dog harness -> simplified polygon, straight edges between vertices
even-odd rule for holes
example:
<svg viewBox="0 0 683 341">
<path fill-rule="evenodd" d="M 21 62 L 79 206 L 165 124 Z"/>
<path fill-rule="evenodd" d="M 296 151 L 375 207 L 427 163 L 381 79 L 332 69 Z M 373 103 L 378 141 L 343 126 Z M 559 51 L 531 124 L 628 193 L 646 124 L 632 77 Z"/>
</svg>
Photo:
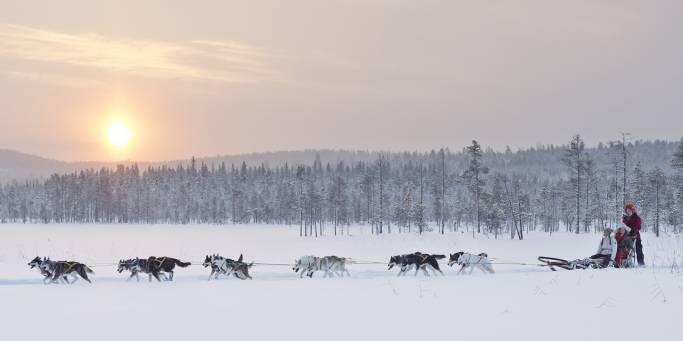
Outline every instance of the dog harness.
<svg viewBox="0 0 683 341">
<path fill-rule="evenodd" d="M 63 264 L 64 264 L 68 266 L 63 272 L 66 273 L 70 272 L 73 267 L 77 264 L 79 263 L 75 262 L 69 262 L 63 261 L 59 261 L 56 263 Z"/>
</svg>

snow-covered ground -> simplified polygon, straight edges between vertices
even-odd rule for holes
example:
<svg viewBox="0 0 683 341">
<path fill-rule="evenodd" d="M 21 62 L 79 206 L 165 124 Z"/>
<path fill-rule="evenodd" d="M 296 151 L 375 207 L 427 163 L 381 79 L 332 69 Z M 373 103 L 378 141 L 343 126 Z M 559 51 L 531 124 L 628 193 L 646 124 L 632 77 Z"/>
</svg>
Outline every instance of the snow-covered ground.
<svg viewBox="0 0 683 341">
<path fill-rule="evenodd" d="M 562 271 L 554 272 L 538 266 L 495 264 L 495 276 L 476 272 L 471 276 L 458 276 L 442 262 L 446 277 L 396 276 L 397 270 L 387 271 L 385 265 L 349 265 L 352 278 L 301 279 L 287 266 L 255 265 L 250 271 L 255 280 L 225 279 L 207 282 L 208 270 L 199 265 L 177 270 L 175 282 L 126 282 L 110 263 L 136 256 L 172 256 L 186 261 L 201 262 L 208 252 L 235 258 L 244 252 L 245 260 L 266 263 L 290 263 L 300 255 L 337 255 L 365 261 L 387 261 L 391 255 L 417 251 L 446 254 L 455 251 L 486 252 L 499 263 L 533 263 L 541 255 L 572 259 L 593 254 L 600 237 L 595 234 L 529 234 L 523 241 L 482 237 L 474 239 L 471 233 L 369 235 L 366 228 L 351 228 L 352 236 L 298 238 L 298 227 L 248 226 L 4 225 L 0 225 L 0 340 L 202 340 L 206 339 L 257 340 L 374 340 L 458 339 L 465 340 L 683 340 L 683 329 L 677 323 L 683 315 L 683 244 L 679 235 L 644 236 L 648 268 Z M 36 255 L 84 262 L 94 268 L 93 285 L 82 281 L 72 285 L 43 285 L 39 274 L 25 265 Z"/>
</svg>

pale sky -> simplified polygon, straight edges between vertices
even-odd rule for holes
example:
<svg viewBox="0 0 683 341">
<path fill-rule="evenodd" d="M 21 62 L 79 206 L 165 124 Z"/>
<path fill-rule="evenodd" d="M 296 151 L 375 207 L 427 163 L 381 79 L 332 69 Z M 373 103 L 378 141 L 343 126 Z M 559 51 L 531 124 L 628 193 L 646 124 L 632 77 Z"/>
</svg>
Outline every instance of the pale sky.
<svg viewBox="0 0 683 341">
<path fill-rule="evenodd" d="M 635 138 L 678 140 L 683 132 L 683 1 L 576 0 L 501 1 L 386 1 L 382 0 L 310 1 L 0 1 L 0 147 L 66 160 L 157 160 L 266 151 L 324 148 L 404 150 L 425 150 L 445 146 L 458 151 L 473 139 L 496 149 L 566 142 L 572 134 L 581 133 L 589 144 L 616 139 L 620 131 L 632 132 Z M 107 129 L 114 122 L 124 122 L 132 132 L 131 144 L 117 151 L 107 143 Z"/>
</svg>

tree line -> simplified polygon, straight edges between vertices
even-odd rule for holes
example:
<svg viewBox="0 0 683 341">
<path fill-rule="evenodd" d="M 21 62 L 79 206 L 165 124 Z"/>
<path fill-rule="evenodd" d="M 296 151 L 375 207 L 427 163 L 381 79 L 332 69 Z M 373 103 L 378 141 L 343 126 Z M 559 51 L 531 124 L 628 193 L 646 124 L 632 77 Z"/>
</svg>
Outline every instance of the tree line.
<svg viewBox="0 0 683 341">
<path fill-rule="evenodd" d="M 367 224 L 373 233 L 468 231 L 522 239 L 526 231 L 556 232 L 562 230 L 578 233 L 599 230 L 619 224 L 624 202 L 636 202 L 646 227 L 658 234 L 663 228 L 677 233 L 683 226 L 683 139 L 677 144 L 660 141 L 629 141 L 625 135 L 618 141 L 587 148 L 580 136 L 576 134 L 565 146 L 541 146 L 513 152 L 508 148 L 503 153 L 484 149 L 476 140 L 457 153 L 444 149 L 425 152 L 376 152 L 374 161 L 324 162 L 318 156 L 309 164 L 269 166 L 265 163 L 255 166 L 200 163 L 193 158 L 188 164 L 152 167 L 142 170 L 136 165 L 84 170 L 66 174 L 53 174 L 50 178 L 8 183 L 0 187 L 0 223 L 55 223 L 284 224 L 296 226 L 303 237 L 346 233 L 350 224 Z"/>
</svg>

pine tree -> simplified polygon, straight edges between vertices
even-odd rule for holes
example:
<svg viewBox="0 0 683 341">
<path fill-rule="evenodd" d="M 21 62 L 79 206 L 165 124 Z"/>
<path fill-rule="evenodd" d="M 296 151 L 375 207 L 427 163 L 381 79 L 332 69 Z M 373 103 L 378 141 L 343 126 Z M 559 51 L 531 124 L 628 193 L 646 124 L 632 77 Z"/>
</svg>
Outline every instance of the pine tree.
<svg viewBox="0 0 683 341">
<path fill-rule="evenodd" d="M 661 208 L 660 201 L 662 189 L 664 186 L 664 175 L 660 168 L 657 168 L 650 173 L 648 177 L 652 188 L 654 193 L 654 225 L 655 235 L 659 238 L 660 230 L 660 222 Z"/>
<path fill-rule="evenodd" d="M 575 233 L 579 234 L 580 230 L 581 213 L 580 215 L 581 201 L 581 189 L 582 191 L 581 183 L 584 167 L 584 150 L 585 146 L 583 141 L 579 135 L 575 135 L 570 141 L 563 160 L 569 171 L 570 175 L 570 181 L 573 185 L 573 194 L 576 203 L 575 228 Z"/>
<path fill-rule="evenodd" d="M 488 172 L 488 168 L 483 166 L 481 160 L 482 156 L 483 156 L 481 147 L 477 141 L 473 140 L 471 145 L 466 147 L 466 150 L 470 158 L 469 165 L 467 169 L 462 176 L 465 180 L 470 191 L 474 197 L 475 212 L 477 231 L 479 234 L 481 231 L 481 219 L 480 200 L 483 188 L 486 184 L 485 176 Z"/>
</svg>

